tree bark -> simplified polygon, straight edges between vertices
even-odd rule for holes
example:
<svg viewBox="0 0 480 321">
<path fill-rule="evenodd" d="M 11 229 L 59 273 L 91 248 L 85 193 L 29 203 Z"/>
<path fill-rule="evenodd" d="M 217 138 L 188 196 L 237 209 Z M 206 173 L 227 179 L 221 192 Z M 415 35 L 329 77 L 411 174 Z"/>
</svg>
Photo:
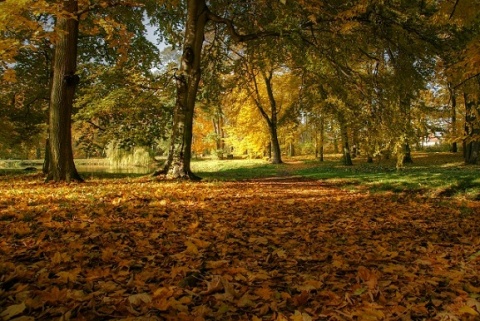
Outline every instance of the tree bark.
<svg viewBox="0 0 480 321">
<path fill-rule="evenodd" d="M 342 115 L 338 115 L 339 122 L 340 126 L 341 135 L 342 143 L 342 150 L 343 154 L 342 161 L 345 166 L 352 166 L 353 164 L 351 156 L 349 142 L 348 133 L 348 129 L 343 116 Z"/>
<path fill-rule="evenodd" d="M 478 124 L 477 116 L 480 112 L 480 108 L 478 108 L 478 101 L 474 100 L 467 93 L 464 93 L 465 109 L 465 126 L 464 124 L 465 132 L 464 147 L 463 151 L 464 155 L 464 160 L 465 164 L 470 165 L 477 164 L 480 152 L 480 128 Z"/>
<path fill-rule="evenodd" d="M 48 137 L 46 140 L 45 146 L 45 150 L 44 161 L 42 166 L 42 170 L 43 174 L 48 175 L 50 167 L 50 143 Z"/>
<path fill-rule="evenodd" d="M 270 105 L 270 122 L 267 116 L 267 123 L 269 127 L 270 136 L 272 145 L 272 156 L 271 163 L 276 164 L 280 164 L 282 163 L 280 146 L 278 138 L 277 127 L 278 120 L 277 115 L 278 114 L 276 102 L 273 92 L 272 83 L 273 72 L 271 70 L 268 74 L 263 72 L 263 77 L 266 87 L 268 97 Z"/>
<path fill-rule="evenodd" d="M 320 126 L 319 130 L 320 132 L 319 151 L 319 161 L 322 162 L 324 161 L 324 153 L 325 135 L 325 121 L 323 116 L 321 116 L 320 121 Z"/>
<path fill-rule="evenodd" d="M 49 113 L 49 138 L 50 162 L 46 181 L 83 181 L 76 169 L 73 158 L 71 127 L 72 108 L 76 86 L 79 80 L 76 71 L 77 49 L 79 24 L 78 19 L 74 16 L 78 10 L 78 0 L 66 0 L 62 2 L 64 11 L 71 15 L 67 16 L 59 16 L 56 23 L 57 37 L 57 41 L 55 46 L 53 79 L 51 93 Z"/>
<path fill-rule="evenodd" d="M 451 135 L 454 140 L 455 140 L 457 135 L 456 120 L 457 119 L 456 112 L 457 103 L 456 100 L 456 94 L 455 89 L 450 82 L 448 85 L 450 95 L 451 105 Z M 453 140 L 451 147 L 451 152 L 456 153 L 458 152 L 457 142 Z"/>
<path fill-rule="evenodd" d="M 155 172 L 154 176 L 164 174 L 169 178 L 178 179 L 189 179 L 196 180 L 201 179 L 193 173 L 190 168 L 193 126 L 193 120 L 196 96 L 201 75 L 200 63 L 205 31 L 205 26 L 208 20 L 208 9 L 204 0 L 187 0 L 187 16 L 185 38 L 181 60 L 180 67 L 176 75 L 176 82 L 177 92 L 176 101 L 174 109 L 174 121 L 170 144 L 169 152 L 166 163 L 162 169 Z"/>
</svg>

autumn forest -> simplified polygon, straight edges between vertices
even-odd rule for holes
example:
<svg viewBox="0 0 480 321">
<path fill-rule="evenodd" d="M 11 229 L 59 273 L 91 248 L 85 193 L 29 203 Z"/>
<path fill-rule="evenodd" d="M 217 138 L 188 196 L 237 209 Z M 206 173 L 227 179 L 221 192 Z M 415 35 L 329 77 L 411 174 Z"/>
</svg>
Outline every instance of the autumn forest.
<svg viewBox="0 0 480 321">
<path fill-rule="evenodd" d="M 0 289 L 0 320 L 17 321 L 52 320 L 294 320 L 479 320 L 480 314 L 480 0 L 240 0 L 0 0 Z"/>
</svg>

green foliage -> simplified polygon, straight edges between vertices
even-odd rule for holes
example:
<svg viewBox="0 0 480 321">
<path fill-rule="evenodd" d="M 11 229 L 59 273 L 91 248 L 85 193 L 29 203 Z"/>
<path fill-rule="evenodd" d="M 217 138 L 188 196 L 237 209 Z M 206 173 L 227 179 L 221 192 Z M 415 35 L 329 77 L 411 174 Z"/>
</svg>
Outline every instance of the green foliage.
<svg viewBox="0 0 480 321">
<path fill-rule="evenodd" d="M 120 168 L 141 167 L 145 167 L 150 168 L 153 162 L 153 158 L 149 152 L 143 147 L 134 147 L 128 150 L 126 150 L 120 145 L 114 141 L 109 143 L 106 150 L 106 155 L 112 168 Z"/>
<path fill-rule="evenodd" d="M 119 147 L 127 150 L 137 146 L 141 146 L 149 148 L 154 148 L 158 141 L 165 138 L 168 133 L 170 127 L 172 103 L 163 91 L 160 83 L 150 74 L 143 75 L 134 71 L 115 68 L 106 68 L 98 65 L 97 69 L 90 68 L 91 75 L 86 76 L 85 85 L 80 90 L 76 105 L 78 111 L 76 115 L 79 142 L 86 153 L 92 155 L 101 155 L 108 143 L 115 141 Z"/>
</svg>

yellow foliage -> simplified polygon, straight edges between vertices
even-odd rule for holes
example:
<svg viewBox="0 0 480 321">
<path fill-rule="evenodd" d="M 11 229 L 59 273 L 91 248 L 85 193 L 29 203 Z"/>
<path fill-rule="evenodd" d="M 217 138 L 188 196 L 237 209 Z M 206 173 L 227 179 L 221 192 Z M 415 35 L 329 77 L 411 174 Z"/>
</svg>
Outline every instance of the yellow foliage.
<svg viewBox="0 0 480 321">
<path fill-rule="evenodd" d="M 198 108 L 195 115 L 193 126 L 193 133 L 192 152 L 195 154 L 201 154 L 205 152 L 215 151 L 216 147 L 216 143 L 214 139 L 210 139 L 211 135 L 214 131 L 213 123 L 206 113 L 202 109 Z"/>
<path fill-rule="evenodd" d="M 260 77 L 257 79 L 258 93 L 249 93 L 247 89 L 238 88 L 231 93 L 226 104 L 231 107 L 226 112 L 229 122 L 226 128 L 227 136 L 226 142 L 234 148 L 234 153 L 241 155 L 247 153 L 252 156 L 262 156 L 271 140 L 268 126 L 266 121 L 259 110 L 261 107 L 271 119 L 272 112 L 270 102 L 268 98 L 265 82 Z M 298 79 L 289 73 L 275 73 L 272 82 L 273 93 L 275 100 L 277 117 L 281 119 L 298 98 L 300 85 Z"/>
</svg>

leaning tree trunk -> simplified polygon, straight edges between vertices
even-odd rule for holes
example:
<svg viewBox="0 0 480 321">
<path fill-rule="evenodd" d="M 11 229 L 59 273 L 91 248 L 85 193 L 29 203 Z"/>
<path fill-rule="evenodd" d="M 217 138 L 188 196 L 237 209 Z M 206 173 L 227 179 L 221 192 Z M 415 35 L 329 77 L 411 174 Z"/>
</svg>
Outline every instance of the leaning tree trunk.
<svg viewBox="0 0 480 321">
<path fill-rule="evenodd" d="M 64 11 L 71 15 L 64 14 L 58 17 L 56 25 L 57 35 L 57 40 L 55 46 L 53 79 L 49 112 L 49 140 L 50 160 L 46 181 L 83 181 L 76 169 L 73 158 L 71 127 L 71 120 L 73 101 L 78 78 L 76 74 L 77 45 L 78 41 L 78 19 L 74 16 L 78 9 L 78 0 L 66 0 L 62 2 Z"/>
<path fill-rule="evenodd" d="M 193 120 L 195 103 L 198 86 L 201 76 L 201 70 L 200 68 L 202 47 L 204 39 L 204 30 L 208 17 L 208 10 L 204 0 L 187 0 L 187 19 L 186 24 L 185 39 L 180 67 L 176 75 L 176 82 L 177 92 L 176 101 L 174 109 L 174 121 L 170 144 L 169 152 L 166 163 L 162 169 L 155 172 L 154 175 L 166 174 L 168 178 L 200 179 L 193 174 L 190 168 L 193 127 Z"/>
<path fill-rule="evenodd" d="M 266 112 L 263 110 L 262 116 L 266 117 L 267 124 L 268 124 L 269 128 L 272 150 L 272 154 L 271 163 L 276 164 L 280 164 L 282 163 L 280 146 L 278 138 L 277 127 L 278 121 L 277 114 L 278 114 L 276 101 L 273 93 L 272 82 L 273 73 L 270 70 L 269 74 L 263 73 L 263 76 L 269 100 L 271 113 L 270 117 L 266 116 Z M 258 93 L 258 87 L 257 90 Z"/>
</svg>

